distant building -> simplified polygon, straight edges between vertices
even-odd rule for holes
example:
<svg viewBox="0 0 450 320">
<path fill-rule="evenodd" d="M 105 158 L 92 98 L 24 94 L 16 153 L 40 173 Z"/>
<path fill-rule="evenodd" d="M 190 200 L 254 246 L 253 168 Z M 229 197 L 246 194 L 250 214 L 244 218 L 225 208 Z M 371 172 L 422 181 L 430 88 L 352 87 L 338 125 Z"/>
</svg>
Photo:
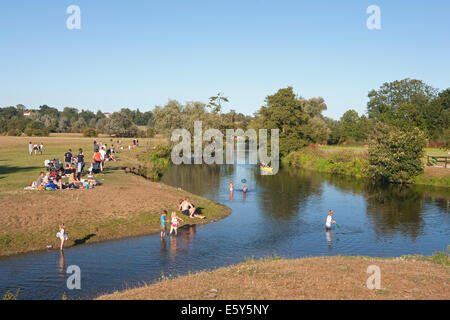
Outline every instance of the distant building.
<svg viewBox="0 0 450 320">
<path fill-rule="evenodd" d="M 31 111 L 24 111 L 23 114 L 23 116 L 30 116 L 31 115 Z"/>
<path fill-rule="evenodd" d="M 112 114 L 110 113 L 105 113 L 103 114 L 106 118 L 110 118 Z"/>
</svg>

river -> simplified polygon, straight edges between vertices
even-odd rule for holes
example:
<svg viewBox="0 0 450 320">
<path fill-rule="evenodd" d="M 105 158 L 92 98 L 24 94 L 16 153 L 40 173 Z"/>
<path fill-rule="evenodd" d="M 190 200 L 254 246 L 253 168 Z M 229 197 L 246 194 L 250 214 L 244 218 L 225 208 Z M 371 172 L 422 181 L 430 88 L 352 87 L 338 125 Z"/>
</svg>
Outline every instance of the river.
<svg viewBox="0 0 450 320">
<path fill-rule="evenodd" d="M 173 277 L 202 270 L 208 270 L 245 261 L 246 257 L 262 257 L 275 255 L 286 258 L 334 255 L 358 255 L 382 257 L 389 257 L 411 254 L 431 255 L 436 251 L 446 251 L 450 238 L 449 189 L 432 189 L 425 187 L 374 186 L 363 181 L 285 169 L 273 176 L 262 175 L 259 169 L 252 164 L 211 166 L 201 165 L 172 166 L 162 179 L 162 183 L 173 185 L 229 206 L 233 213 L 223 220 L 201 226 L 191 226 L 180 230 L 177 238 L 172 237 L 161 243 L 159 234 L 67 248 L 62 256 L 57 250 L 0 258 L 0 294 L 20 288 L 19 299 L 61 299 L 64 293 L 69 299 L 84 299 L 157 281 L 163 277 Z M 69 276 L 66 272 L 69 265 L 78 265 L 81 271 L 81 290 L 69 290 L 65 284 Z M 324 224 L 329 209 L 334 209 L 334 218 L 340 225 L 327 234 Z M 246 179 L 249 191 L 245 196 L 241 190 L 241 179 Z M 228 183 L 232 179 L 236 189 L 230 197 Z"/>
</svg>

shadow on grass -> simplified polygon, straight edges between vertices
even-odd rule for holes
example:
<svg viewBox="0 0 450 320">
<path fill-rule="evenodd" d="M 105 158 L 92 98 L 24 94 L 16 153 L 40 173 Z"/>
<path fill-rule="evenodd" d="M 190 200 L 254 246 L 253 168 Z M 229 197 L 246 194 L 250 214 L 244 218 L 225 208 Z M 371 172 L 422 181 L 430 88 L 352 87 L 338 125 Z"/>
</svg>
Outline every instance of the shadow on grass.
<svg viewBox="0 0 450 320">
<path fill-rule="evenodd" d="M 0 166 L 0 175 L 6 175 L 19 172 L 26 171 L 30 171 L 42 168 L 38 166 L 29 166 L 25 167 L 11 166 L 7 165 L 5 166 Z"/>
<path fill-rule="evenodd" d="M 97 235 L 95 234 L 90 234 L 81 239 L 74 240 L 74 245 L 79 245 L 83 244 L 88 240 Z"/>
</svg>

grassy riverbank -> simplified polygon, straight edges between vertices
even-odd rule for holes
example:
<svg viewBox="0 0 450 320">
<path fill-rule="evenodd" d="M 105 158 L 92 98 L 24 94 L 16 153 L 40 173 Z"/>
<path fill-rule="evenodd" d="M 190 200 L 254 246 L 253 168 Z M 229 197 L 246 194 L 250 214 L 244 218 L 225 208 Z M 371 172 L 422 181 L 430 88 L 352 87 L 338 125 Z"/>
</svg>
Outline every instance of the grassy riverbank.
<svg viewBox="0 0 450 320">
<path fill-rule="evenodd" d="M 126 174 L 120 167 L 135 165 L 140 154 L 150 147 L 161 141 L 157 139 L 139 139 L 142 147 L 132 150 L 120 150 L 117 162 L 107 162 L 105 172 L 95 176 L 104 185 L 89 190 L 35 191 L 23 191 L 24 187 L 37 178 L 40 171 L 44 171 L 43 160 L 57 157 L 61 159 L 69 147 L 74 151 L 81 147 L 85 150 L 85 158 L 88 162 L 92 157 L 92 138 L 66 137 L 27 138 L 21 137 L 0 137 L 0 256 L 8 255 L 46 249 L 47 245 L 58 246 L 58 241 L 55 235 L 61 222 L 65 222 L 69 239 L 66 246 L 71 246 L 108 240 L 154 233 L 159 231 L 159 217 L 162 209 L 175 210 L 179 199 L 188 195 L 207 218 L 203 220 L 199 219 L 184 219 L 185 224 L 202 224 L 218 220 L 229 215 L 230 209 L 207 199 L 190 194 L 185 191 L 162 184 L 149 181 L 132 174 Z M 44 155 L 27 155 L 29 140 L 44 143 Z M 122 139 L 126 147 L 132 139 Z M 97 139 L 110 144 L 109 138 Z"/>
<path fill-rule="evenodd" d="M 354 146 L 320 146 L 315 148 L 305 148 L 290 154 L 282 160 L 284 165 L 295 168 L 313 170 L 320 172 L 331 174 L 344 175 L 356 178 L 364 178 L 367 176 L 365 171 L 368 161 L 368 155 L 367 151 L 364 147 Z M 450 187 L 450 168 L 429 167 L 425 166 L 424 172 L 415 178 L 415 184 L 443 187 Z M 426 148 L 425 150 L 427 155 L 446 155 L 444 150 L 433 148 Z M 423 160 L 425 165 L 426 157 Z"/>
<path fill-rule="evenodd" d="M 115 299 L 133 300 L 138 299 L 184 299 L 189 300 L 208 299 L 231 300 L 262 299 L 288 300 L 293 299 L 448 299 L 450 286 L 448 255 L 442 253 L 435 257 L 407 256 L 399 258 L 378 258 L 343 256 L 308 258 L 289 260 L 276 257 L 259 260 L 247 259 L 245 263 L 218 269 L 214 271 L 207 271 L 171 279 L 164 278 L 160 281 L 150 285 L 98 297 L 102 300 Z M 381 289 L 369 290 L 365 284 L 371 274 L 367 274 L 367 269 L 371 264 L 380 267 L 381 277 Z"/>
</svg>

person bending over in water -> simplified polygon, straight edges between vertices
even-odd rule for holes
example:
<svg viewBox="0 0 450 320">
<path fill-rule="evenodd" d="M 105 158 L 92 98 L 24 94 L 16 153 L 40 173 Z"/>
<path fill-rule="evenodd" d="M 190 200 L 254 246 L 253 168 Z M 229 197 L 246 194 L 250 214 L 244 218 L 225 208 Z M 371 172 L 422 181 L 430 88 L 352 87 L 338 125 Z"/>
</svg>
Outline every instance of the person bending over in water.
<svg viewBox="0 0 450 320">
<path fill-rule="evenodd" d="M 248 189 L 245 185 L 244 183 L 242 186 L 243 193 L 244 192 L 245 194 L 248 190 Z"/>
<path fill-rule="evenodd" d="M 331 210 L 329 210 L 328 215 L 326 221 L 326 230 L 328 233 L 331 229 L 331 225 L 332 223 L 336 223 L 336 221 L 332 220 L 332 216 L 334 212 Z"/>
<path fill-rule="evenodd" d="M 190 202 L 190 198 L 188 197 L 187 196 L 184 200 L 180 200 L 178 210 L 182 212 L 182 214 L 187 215 L 185 216 L 190 216 L 190 218 L 197 218 L 204 219 L 205 217 L 200 215 L 196 213 L 197 208 Z"/>
</svg>

